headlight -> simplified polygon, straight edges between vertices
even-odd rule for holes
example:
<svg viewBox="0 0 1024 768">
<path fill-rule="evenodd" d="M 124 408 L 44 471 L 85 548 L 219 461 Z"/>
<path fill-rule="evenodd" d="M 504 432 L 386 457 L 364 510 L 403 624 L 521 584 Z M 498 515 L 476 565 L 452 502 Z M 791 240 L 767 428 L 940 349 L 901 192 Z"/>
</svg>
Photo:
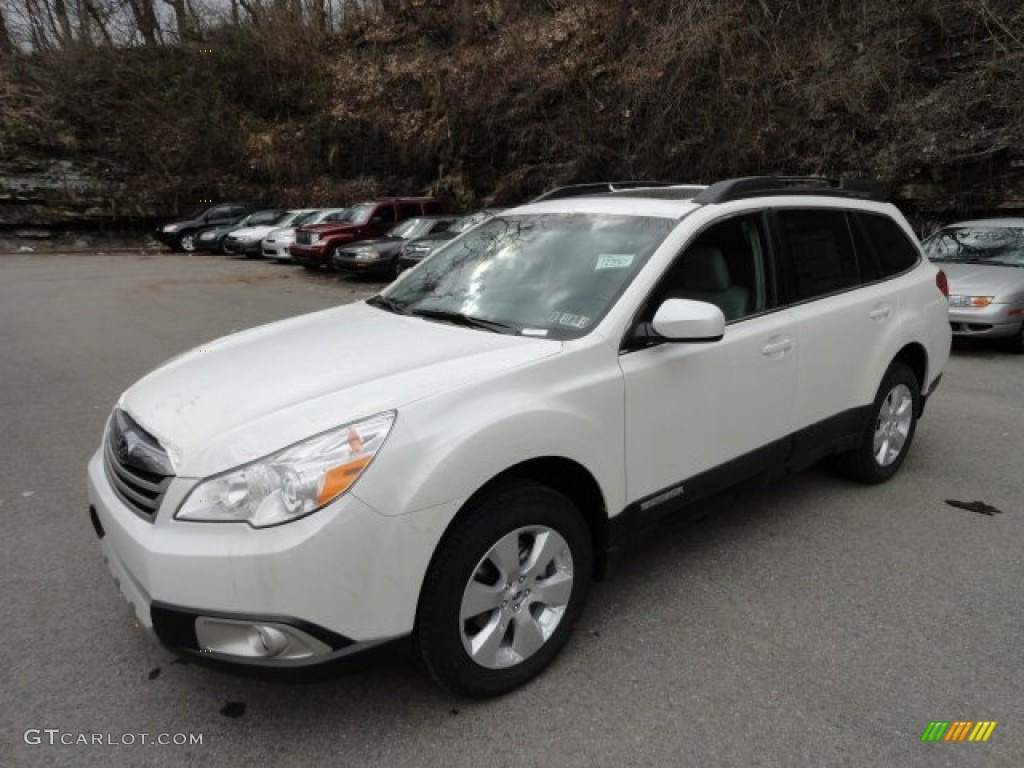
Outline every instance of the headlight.
<svg viewBox="0 0 1024 768">
<path fill-rule="evenodd" d="M 179 520 L 218 522 L 246 522 L 255 529 L 288 522 L 312 513 L 344 494 L 356 481 L 382 446 L 394 423 L 395 412 L 387 412 L 313 437 L 249 464 L 203 481 L 193 489 L 175 515 Z"/>
<path fill-rule="evenodd" d="M 993 297 L 988 296 L 949 295 L 949 305 L 955 307 L 968 307 L 983 308 L 988 306 L 992 303 Z"/>
<path fill-rule="evenodd" d="M 319 245 L 321 238 L 319 234 L 310 234 L 310 245 Z"/>
<path fill-rule="evenodd" d="M 164 226 L 162 230 L 164 232 L 170 233 L 176 231 L 180 228 L 180 224 L 170 224 Z"/>
</svg>

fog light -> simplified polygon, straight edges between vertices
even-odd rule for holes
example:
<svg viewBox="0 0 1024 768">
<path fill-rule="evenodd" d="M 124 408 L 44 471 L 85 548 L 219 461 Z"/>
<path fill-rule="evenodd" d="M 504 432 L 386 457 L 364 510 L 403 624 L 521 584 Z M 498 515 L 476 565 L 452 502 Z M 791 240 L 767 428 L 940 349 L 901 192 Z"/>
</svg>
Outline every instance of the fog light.
<svg viewBox="0 0 1024 768">
<path fill-rule="evenodd" d="M 206 617 L 198 617 L 195 622 L 196 638 L 200 651 L 252 658 L 277 659 L 300 659 L 329 654 L 332 649 L 321 641 L 294 627 L 274 622 L 258 622 Z"/>
</svg>

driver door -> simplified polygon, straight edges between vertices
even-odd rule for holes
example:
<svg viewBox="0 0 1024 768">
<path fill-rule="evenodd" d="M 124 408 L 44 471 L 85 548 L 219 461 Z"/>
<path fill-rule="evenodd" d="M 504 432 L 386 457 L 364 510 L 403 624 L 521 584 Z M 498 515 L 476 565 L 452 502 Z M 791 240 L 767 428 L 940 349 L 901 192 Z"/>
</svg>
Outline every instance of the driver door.
<svg viewBox="0 0 1024 768">
<path fill-rule="evenodd" d="M 786 459 L 784 439 L 793 429 L 799 343 L 797 323 L 777 306 L 774 274 L 764 216 L 761 212 L 728 218 L 705 229 L 677 258 L 655 290 L 639 319 L 649 322 L 660 303 L 669 298 L 686 298 L 718 304 L 727 320 L 725 334 L 720 341 L 704 343 L 668 342 L 625 351 L 619 358 L 625 384 L 627 503 L 638 503 L 641 513 L 671 511 L 684 503 L 717 491 Z"/>
</svg>

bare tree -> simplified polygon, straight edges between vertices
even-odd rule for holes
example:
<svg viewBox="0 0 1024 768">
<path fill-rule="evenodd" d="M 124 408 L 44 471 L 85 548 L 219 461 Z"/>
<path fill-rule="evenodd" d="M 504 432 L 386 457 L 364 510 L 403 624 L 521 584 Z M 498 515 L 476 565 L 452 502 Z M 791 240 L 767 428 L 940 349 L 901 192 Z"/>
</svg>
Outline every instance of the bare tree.
<svg viewBox="0 0 1024 768">
<path fill-rule="evenodd" d="M 190 39 L 194 36 L 194 26 L 185 0 L 161 0 L 173 9 L 174 13 L 178 40 L 179 43 L 184 42 Z"/>
<path fill-rule="evenodd" d="M 15 48 L 2 8 L 0 8 L 0 58 L 7 57 L 14 54 Z"/>
<path fill-rule="evenodd" d="M 148 45 L 155 45 L 158 41 L 158 23 L 153 0 L 126 0 L 134 20 L 136 27 L 144 42 Z"/>
</svg>

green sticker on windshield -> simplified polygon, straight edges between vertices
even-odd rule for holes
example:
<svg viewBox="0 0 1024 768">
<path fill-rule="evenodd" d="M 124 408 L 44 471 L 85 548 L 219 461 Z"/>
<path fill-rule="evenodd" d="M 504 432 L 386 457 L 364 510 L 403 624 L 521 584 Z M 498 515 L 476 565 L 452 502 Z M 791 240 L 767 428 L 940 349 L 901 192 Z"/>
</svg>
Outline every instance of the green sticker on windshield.
<svg viewBox="0 0 1024 768">
<path fill-rule="evenodd" d="M 600 254 L 595 265 L 595 270 L 628 268 L 633 262 L 634 254 Z"/>
</svg>

